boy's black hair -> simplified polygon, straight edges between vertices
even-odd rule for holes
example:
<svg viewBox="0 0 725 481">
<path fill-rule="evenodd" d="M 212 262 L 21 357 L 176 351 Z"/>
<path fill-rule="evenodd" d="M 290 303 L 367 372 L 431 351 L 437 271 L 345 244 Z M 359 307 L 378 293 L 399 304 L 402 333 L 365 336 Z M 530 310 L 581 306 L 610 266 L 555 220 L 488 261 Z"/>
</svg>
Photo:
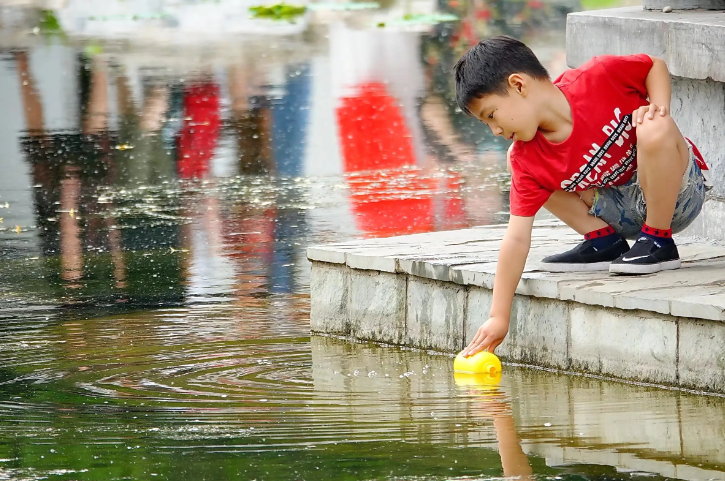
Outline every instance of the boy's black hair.
<svg viewBox="0 0 725 481">
<path fill-rule="evenodd" d="M 497 36 L 481 41 L 462 56 L 454 67 L 456 84 L 456 100 L 460 109 L 468 115 L 473 115 L 468 106 L 471 101 L 489 94 L 507 95 L 508 89 L 507 80 L 510 75 L 516 73 L 524 73 L 538 80 L 549 79 L 549 74 L 529 47 L 520 41 L 508 36 Z"/>
</svg>

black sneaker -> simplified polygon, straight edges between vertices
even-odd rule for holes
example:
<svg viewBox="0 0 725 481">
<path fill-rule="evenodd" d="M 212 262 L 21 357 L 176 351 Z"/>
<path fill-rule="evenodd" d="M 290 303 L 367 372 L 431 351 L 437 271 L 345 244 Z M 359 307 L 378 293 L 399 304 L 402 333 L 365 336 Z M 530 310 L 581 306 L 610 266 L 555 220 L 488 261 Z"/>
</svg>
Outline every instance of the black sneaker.
<svg viewBox="0 0 725 481">
<path fill-rule="evenodd" d="M 636 242 L 630 251 L 611 263 L 610 272 L 622 274 L 648 274 L 658 272 L 664 270 L 671 270 L 680 268 L 681 264 L 678 251 L 674 242 L 663 245 L 661 245 L 653 239 L 649 237 L 642 236 Z"/>
<path fill-rule="evenodd" d="M 605 249 L 597 250 L 592 244 L 591 240 L 586 240 L 571 250 L 564 253 L 547 257 L 541 262 L 540 267 L 544 270 L 552 272 L 602 271 L 609 270 L 610 264 L 615 260 L 619 258 L 629 250 L 629 244 L 622 236 L 615 243 Z"/>
</svg>

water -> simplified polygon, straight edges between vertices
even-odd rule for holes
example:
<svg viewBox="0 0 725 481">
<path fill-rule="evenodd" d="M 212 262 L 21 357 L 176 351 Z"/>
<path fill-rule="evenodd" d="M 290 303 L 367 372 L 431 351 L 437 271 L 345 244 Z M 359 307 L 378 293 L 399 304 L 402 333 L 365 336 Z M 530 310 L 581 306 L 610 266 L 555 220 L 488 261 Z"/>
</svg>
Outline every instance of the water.
<svg viewBox="0 0 725 481">
<path fill-rule="evenodd" d="M 503 33 L 521 36 L 534 47 L 554 76 L 564 68 L 563 14 L 582 7 L 575 3 L 451 2 L 438 8 L 463 17 L 461 22 L 401 26 L 405 13 L 430 13 L 437 5 L 419 1 L 356 12 L 317 10 L 293 23 L 272 24 L 250 20 L 242 2 L 71 2 L 43 12 L 31 4 L 0 5 L 0 219 L 0 479 L 168 479 L 323 480 L 356 479 L 455 480 L 519 476 L 546 479 L 724 478 L 725 408 L 722 399 L 509 367 L 498 387 L 454 378 L 450 356 L 310 336 L 307 245 L 347 239 L 459 228 L 507 221 L 506 145 L 453 108 L 450 69 L 460 53 L 479 36 Z"/>
</svg>

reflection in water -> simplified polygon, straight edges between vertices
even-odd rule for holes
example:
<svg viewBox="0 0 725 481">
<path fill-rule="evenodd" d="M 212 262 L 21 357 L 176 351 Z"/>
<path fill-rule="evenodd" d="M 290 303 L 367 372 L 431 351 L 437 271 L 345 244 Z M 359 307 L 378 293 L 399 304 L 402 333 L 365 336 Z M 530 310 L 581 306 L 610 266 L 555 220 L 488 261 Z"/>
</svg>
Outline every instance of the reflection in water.
<svg viewBox="0 0 725 481">
<path fill-rule="evenodd" d="M 305 280 L 295 281 L 295 268 L 303 252 L 295 238 L 306 238 L 307 224 L 317 222 L 338 235 L 388 235 L 467 226 L 504 220 L 493 216 L 504 208 L 499 184 L 500 161 L 482 175 L 477 155 L 469 155 L 461 166 L 441 164 L 425 145 L 421 123 L 414 110 L 424 91 L 410 88 L 420 75 L 418 33 L 386 34 L 387 41 L 399 47 L 380 62 L 375 53 L 385 44 L 371 41 L 371 35 L 336 27 L 335 49 L 366 47 L 368 61 L 347 72 L 333 69 L 334 89 L 327 91 L 314 90 L 311 65 L 297 62 L 265 69 L 240 63 L 217 73 L 196 73 L 186 78 L 133 74 L 133 69 L 109 57 L 67 54 L 73 47 L 57 45 L 43 55 L 59 54 L 70 63 L 61 77 L 66 86 L 79 85 L 77 113 L 58 111 L 55 97 L 40 88 L 57 78 L 57 71 L 32 66 L 33 50 L 12 55 L 21 90 L 21 108 L 25 113 L 25 135 L 21 137 L 25 163 L 31 166 L 35 183 L 34 222 L 45 259 L 61 256 L 59 277 L 78 292 L 64 292 L 64 303 L 106 298 L 143 305 L 178 303 L 181 290 L 193 296 L 197 286 L 222 276 L 217 287 L 237 284 L 235 277 L 248 270 L 264 271 L 267 281 L 257 285 L 261 292 L 294 292 Z M 328 134 L 326 150 L 340 150 L 338 177 L 300 179 L 316 165 L 319 146 L 305 140 L 316 131 Z M 349 211 L 341 216 L 342 229 L 320 212 L 340 206 Z M 237 244 L 233 257 L 246 253 L 245 262 L 231 262 L 220 240 L 224 236 L 229 244 Z M 161 267 L 173 257 L 175 267 L 161 280 Z M 405 71 L 393 68 L 396 58 L 408 58 Z M 192 268 L 187 283 L 179 269 L 183 263 Z M 155 287 L 161 282 L 179 283 L 167 291 Z M 45 109 L 53 112 L 53 128 L 46 125 Z M 313 106 L 330 109 L 327 117 L 314 113 Z M 139 280 L 150 275 L 154 285 L 146 289 Z M 329 196 L 328 185 L 339 191 L 340 200 Z M 181 260 L 182 248 L 190 251 L 191 262 Z M 478 203 L 476 210 L 468 209 L 465 202 Z M 310 206 L 319 212 L 304 214 Z M 186 206 L 186 199 L 200 204 Z M 238 173 L 248 177 L 223 176 Z"/>
<path fill-rule="evenodd" d="M 522 449 L 521 442 L 516 431 L 516 425 L 510 401 L 500 389 L 501 374 L 491 375 L 483 373 L 478 374 L 454 373 L 454 379 L 457 386 L 465 388 L 466 396 L 470 398 L 475 406 L 475 417 L 491 417 L 496 435 L 503 473 L 504 477 L 517 477 L 525 480 L 530 479 L 533 472 L 528 458 Z"/>
<path fill-rule="evenodd" d="M 454 111 L 450 69 L 460 53 L 481 35 L 505 32 L 527 37 L 555 75 L 562 68 L 564 11 L 575 6 L 508 1 L 388 2 L 388 9 L 366 13 L 316 12 L 296 24 L 260 25 L 247 18 L 244 2 L 69 1 L 52 10 L 1 5 L 0 72 L 0 143 L 3 147 L 0 209 L 0 479 L 412 479 L 431 480 L 509 477 L 633 479 L 652 473 L 665 477 L 721 477 L 723 428 L 722 401 L 509 368 L 498 386 L 454 379 L 449 357 L 309 336 L 308 245 L 350 238 L 458 228 L 506 221 L 505 145 L 484 127 Z M 462 22 L 404 30 L 375 27 L 381 17 L 434 9 L 460 14 Z"/>
<path fill-rule="evenodd" d="M 77 216 L 79 211 L 80 183 L 77 173 L 77 168 L 66 166 L 63 173 L 66 178 L 60 181 L 60 198 L 60 235 L 61 279 L 68 281 L 78 281 L 82 276 L 82 252 L 81 248 L 79 222 Z M 75 287 L 80 287 L 76 284 L 71 285 Z"/>
<path fill-rule="evenodd" d="M 199 179 L 207 176 L 211 159 L 214 154 L 219 133 L 219 86 L 208 79 L 193 82 L 183 88 L 183 124 L 177 139 L 178 159 L 177 169 L 180 179 Z"/>
</svg>

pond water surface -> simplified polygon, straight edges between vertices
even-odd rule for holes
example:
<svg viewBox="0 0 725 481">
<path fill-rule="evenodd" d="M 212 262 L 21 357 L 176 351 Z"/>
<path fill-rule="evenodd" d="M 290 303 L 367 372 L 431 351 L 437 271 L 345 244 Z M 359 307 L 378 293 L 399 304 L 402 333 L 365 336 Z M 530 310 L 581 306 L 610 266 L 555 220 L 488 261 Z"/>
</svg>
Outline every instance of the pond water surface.
<svg viewBox="0 0 725 481">
<path fill-rule="evenodd" d="M 508 201 L 503 142 L 454 108 L 450 70 L 457 57 L 482 36 L 505 33 L 526 39 L 554 75 L 565 69 L 564 14 L 583 7 L 577 2 L 500 1 L 384 2 L 379 8 L 354 10 L 322 6 L 289 24 L 251 20 L 242 1 L 66 1 L 0 5 L 0 479 L 57 479 L 80 480 L 162 479 L 325 480 L 352 479 L 459 480 L 518 476 L 544 479 L 725 478 L 725 405 L 723 399 L 510 367 L 498 386 L 453 376 L 450 356 L 310 336 L 307 245 L 348 239 L 422 232 L 506 222 Z M 459 16 L 459 21 L 431 24 L 411 16 L 437 11 Z"/>
</svg>

